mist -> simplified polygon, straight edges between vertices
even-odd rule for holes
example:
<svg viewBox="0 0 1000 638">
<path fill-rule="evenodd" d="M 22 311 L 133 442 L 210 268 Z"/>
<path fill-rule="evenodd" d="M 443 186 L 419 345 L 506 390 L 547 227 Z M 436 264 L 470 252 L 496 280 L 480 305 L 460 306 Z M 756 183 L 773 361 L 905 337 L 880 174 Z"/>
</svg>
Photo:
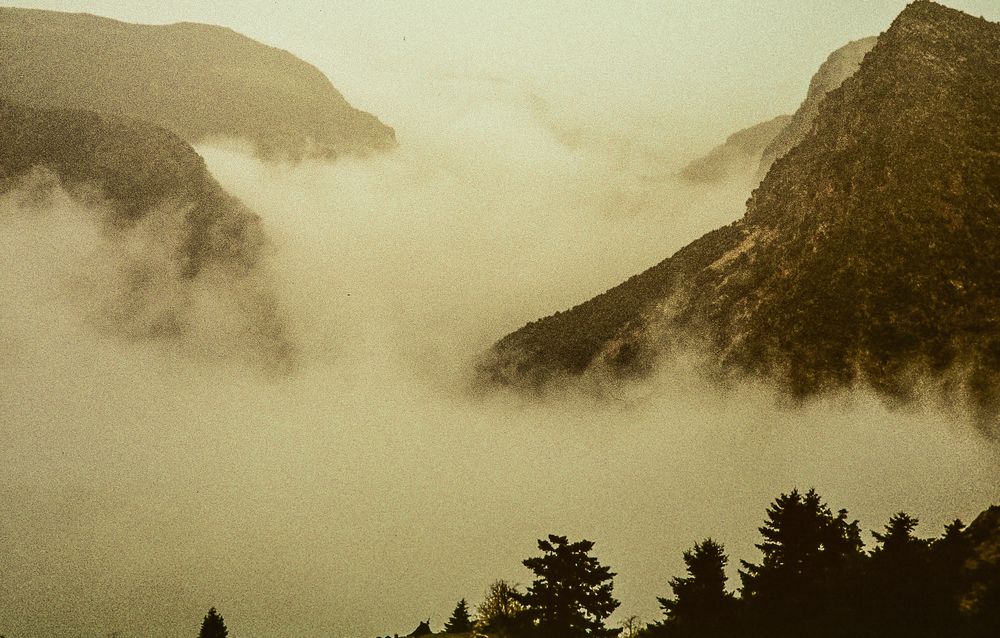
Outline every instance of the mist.
<svg viewBox="0 0 1000 638">
<path fill-rule="evenodd" d="M 323 50 L 304 17 L 285 33 L 270 32 L 259 18 L 242 30 L 290 48 L 313 56 L 356 105 L 374 111 L 396 127 L 399 148 L 388 154 L 291 165 L 261 162 L 239 140 L 214 140 L 198 148 L 216 178 L 262 217 L 270 244 L 264 277 L 296 361 L 276 375 L 246 338 L 255 317 L 224 273 L 205 277 L 193 289 L 168 275 L 143 308 L 180 308 L 191 330 L 149 338 L 117 322 L 124 263 L 170 274 L 153 247 L 156 233 L 110 238 L 92 207 L 54 186 L 41 201 L 17 191 L 0 200 L 0 523 L 0 632 L 11 638 L 89 636 L 192 636 L 210 605 L 220 609 L 233 636 L 362 638 L 410 631 L 425 618 L 438 630 L 460 597 L 475 605 L 491 580 L 530 581 L 519 561 L 536 553 L 535 540 L 552 532 L 596 541 L 595 554 L 616 573 L 617 620 L 633 615 L 656 621 L 668 580 L 682 571 L 681 552 L 709 535 L 725 544 L 733 563 L 757 559 L 755 531 L 769 502 L 784 490 L 815 487 L 833 508 L 845 507 L 870 531 L 901 509 L 920 518 L 919 535 L 937 535 L 955 516 L 967 521 L 1000 498 L 1000 449 L 960 415 L 929 403 L 894 410 L 866 392 L 840 394 L 795 407 L 762 384 L 717 388 L 700 377 L 694 364 L 681 358 L 650 379 L 596 397 L 579 387 L 544 399 L 504 393 L 476 396 L 468 391 L 471 366 L 496 339 L 531 320 L 584 301 L 668 256 L 695 238 L 740 217 L 753 184 L 743 178 L 707 188 L 674 178 L 679 168 L 739 127 L 794 109 L 819 61 L 847 40 L 877 32 L 867 20 L 889 19 L 899 3 L 884 2 L 863 24 L 832 7 L 838 25 L 808 44 L 813 58 L 795 57 L 809 34 L 781 45 L 783 63 L 768 80 L 730 92 L 768 64 L 763 55 L 726 83 L 705 72 L 663 79 L 651 54 L 638 78 L 660 78 L 642 89 L 611 82 L 599 91 L 558 65 L 561 83 L 525 73 L 531 56 L 478 66 L 424 55 L 408 67 L 402 44 L 364 40 Z M 627 60 L 602 67 L 605 80 L 627 76 Z M 210 20 L 199 4 L 178 18 Z M 501 51 L 516 48 L 516 29 L 506 33 Z M 699 56 L 693 44 L 669 69 Z M 339 65 L 347 51 L 359 62 L 352 70 Z M 123 17 L 149 16 L 146 2 Z M 429 51 L 433 31 L 417 39 Z M 699 81 L 711 89 L 686 94 Z M 587 28 L 570 28 L 584 42 Z"/>
<path fill-rule="evenodd" d="M 601 400 L 581 391 L 543 399 L 506 395 L 475 397 L 467 393 L 470 365 L 496 338 L 525 322 L 582 301 L 667 256 L 699 234 L 739 217 L 749 183 L 694 188 L 671 177 L 689 157 L 653 135 L 583 120 L 521 83 L 462 77 L 440 78 L 414 99 L 440 100 L 441 116 L 399 130 L 400 148 L 390 154 L 328 163 L 268 164 L 253 158 L 234 141 L 199 148 L 216 178 L 262 216 L 272 244 L 269 272 L 298 359 L 288 375 L 264 374 L 226 326 L 246 320 L 234 306 L 198 305 L 196 331 L 169 338 L 139 339 L 94 320 L 102 290 L 115 289 L 116 268 L 97 267 L 114 248 L 87 208 L 56 188 L 44 202 L 26 208 L 17 193 L 4 199 L 0 258 L 2 339 L 3 509 L 0 513 L 0 629 L 10 636 L 192 636 L 209 605 L 220 608 L 234 636 L 367 636 L 408 632 L 424 617 L 439 628 L 459 597 L 475 602 L 492 579 L 530 580 L 519 561 L 535 553 L 535 539 L 551 532 L 596 540 L 596 555 L 615 570 L 620 613 L 654 621 L 669 578 L 681 572 L 680 552 L 708 535 L 725 543 L 733 560 L 756 558 L 753 532 L 771 498 L 796 486 L 817 488 L 833 507 L 848 507 L 867 529 L 878 528 L 898 509 L 918 515 L 927 536 L 958 515 L 968 520 L 1000 496 L 1000 451 L 957 417 L 926 406 L 894 412 L 867 394 L 839 396 L 801 407 L 787 406 L 766 387 L 712 388 L 682 361 L 648 381 Z M 208 280 L 210 299 L 228 284 Z"/>
</svg>

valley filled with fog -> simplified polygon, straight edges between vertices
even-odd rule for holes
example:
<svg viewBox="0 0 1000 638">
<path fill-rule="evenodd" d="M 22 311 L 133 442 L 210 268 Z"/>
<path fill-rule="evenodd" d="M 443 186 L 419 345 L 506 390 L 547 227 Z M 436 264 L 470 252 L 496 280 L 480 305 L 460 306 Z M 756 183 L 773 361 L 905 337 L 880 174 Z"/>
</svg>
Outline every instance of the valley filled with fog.
<svg viewBox="0 0 1000 638">
<path fill-rule="evenodd" d="M 294 355 L 286 371 L 256 365 L 234 325 L 253 324 L 253 309 L 219 300 L 211 279 L 184 300 L 193 329 L 180 339 L 136 340 L 95 323 L 124 272 L 112 256 L 154 260 L 148 236 L 106 237 L 92 221 L 92 211 L 58 191 L 39 198 L 17 192 L 0 202 L 0 314 L 4 321 L 1 416 L 6 464 L 2 500 L 19 504 L 3 513 L 3 587 L 19 591 L 11 635 L 190 635 L 211 604 L 223 610 L 232 633 L 241 636 L 369 636 L 408 631 L 427 616 L 438 627 L 460 597 L 475 604 L 492 579 L 529 580 L 519 561 L 535 552 L 535 539 L 551 532 L 595 540 L 597 556 L 615 570 L 620 613 L 654 621 L 668 579 L 682 570 L 681 551 L 708 535 L 724 543 L 734 558 L 756 559 L 752 531 L 772 498 L 794 487 L 816 487 L 834 508 L 847 507 L 865 529 L 878 528 L 901 507 L 922 519 L 921 533 L 933 536 L 956 515 L 968 519 L 1000 498 L 1000 452 L 961 416 L 930 403 L 895 411 L 862 392 L 793 406 L 763 386 L 717 389 L 698 377 L 696 364 L 679 360 L 648 381 L 593 397 L 582 388 L 544 397 L 470 393 L 471 365 L 495 339 L 528 321 L 580 302 L 663 258 L 706 231 L 737 219 L 751 188 L 748 179 L 711 187 L 689 185 L 673 176 L 693 154 L 661 122 L 592 119 L 571 110 L 572 95 L 523 83 L 458 75 L 406 86 L 406 100 L 421 117 L 396 123 L 399 148 L 387 154 L 327 163 L 263 163 L 229 140 L 198 148 L 217 180 L 261 215 L 270 239 L 268 270 Z M 31 536 L 34 553 L 19 553 L 11 538 Z"/>
</svg>

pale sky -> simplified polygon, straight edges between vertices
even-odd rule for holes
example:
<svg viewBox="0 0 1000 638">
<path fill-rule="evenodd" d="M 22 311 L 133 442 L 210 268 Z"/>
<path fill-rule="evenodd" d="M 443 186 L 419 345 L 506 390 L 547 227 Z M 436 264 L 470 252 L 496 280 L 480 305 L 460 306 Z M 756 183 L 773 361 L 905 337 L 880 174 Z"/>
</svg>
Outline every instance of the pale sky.
<svg viewBox="0 0 1000 638">
<path fill-rule="evenodd" d="M 435 74 L 465 74 L 527 80 L 572 97 L 588 110 L 620 112 L 631 118 L 669 111 L 683 114 L 689 126 L 706 128 L 716 122 L 728 127 L 746 125 L 794 109 L 804 96 L 811 75 L 830 52 L 848 41 L 880 33 L 906 4 L 905 0 L 837 0 L 833 2 L 790 0 L 669 0 L 658 2 L 473 2 L 454 0 L 431 2 L 389 1 L 374 3 L 365 1 L 280 3 L 267 0 L 220 1 L 180 0 L 152 3 L 142 0 L 21 0 L 16 6 L 94 13 L 127 21 L 157 23 L 193 21 L 224 25 L 272 45 L 287 49 L 322 68 L 353 104 L 392 120 L 398 78 L 412 81 Z M 948 0 L 946 5 L 1000 21 L 1000 3 L 995 0 Z"/>
</svg>

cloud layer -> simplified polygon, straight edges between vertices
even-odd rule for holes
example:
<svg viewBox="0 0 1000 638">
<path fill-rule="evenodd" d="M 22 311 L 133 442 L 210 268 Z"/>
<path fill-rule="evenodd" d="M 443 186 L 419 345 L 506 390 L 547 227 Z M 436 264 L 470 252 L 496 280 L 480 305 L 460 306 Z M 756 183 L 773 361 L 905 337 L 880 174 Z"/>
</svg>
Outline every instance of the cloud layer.
<svg viewBox="0 0 1000 638">
<path fill-rule="evenodd" d="M 114 294 L 114 258 L 156 259 L 147 250 L 122 253 L 73 201 L 59 198 L 32 209 L 7 202 L 0 217 L 0 348 L 2 352 L 0 523 L 0 630 L 12 636 L 192 636 L 208 606 L 218 606 L 235 636 L 369 636 L 408 631 L 429 615 L 437 628 L 460 597 L 473 601 L 494 578 L 529 579 L 519 560 L 534 553 L 534 540 L 549 532 L 591 538 L 599 557 L 614 568 L 623 612 L 652 620 L 683 550 L 709 534 L 725 543 L 735 558 L 754 558 L 754 532 L 770 499 L 793 486 L 814 486 L 836 507 L 849 507 L 866 528 L 879 527 L 899 508 L 921 517 L 923 534 L 934 534 L 953 516 L 969 518 L 1000 497 L 998 452 L 953 416 L 929 406 L 895 413 L 866 395 L 841 396 L 801 407 L 784 405 L 765 388 L 712 389 L 683 361 L 644 384 L 601 399 L 571 393 L 542 402 L 515 396 L 470 397 L 464 390 L 470 363 L 493 339 L 531 319 L 581 301 L 668 255 L 691 239 L 740 215 L 746 183 L 709 189 L 680 185 L 670 175 L 688 158 L 640 126 L 607 126 L 582 118 L 533 86 L 460 77 L 440 79 L 411 99 L 440 105 L 439 116 L 399 130 L 399 151 L 365 160 L 292 166 L 261 164 L 230 144 L 200 149 L 221 183 L 262 215 L 273 241 L 271 269 L 300 363 L 288 375 L 270 376 L 242 363 L 228 323 L 247 317 L 218 297 L 228 282 L 207 280 L 191 341 L 139 341 L 95 324 Z"/>
</svg>

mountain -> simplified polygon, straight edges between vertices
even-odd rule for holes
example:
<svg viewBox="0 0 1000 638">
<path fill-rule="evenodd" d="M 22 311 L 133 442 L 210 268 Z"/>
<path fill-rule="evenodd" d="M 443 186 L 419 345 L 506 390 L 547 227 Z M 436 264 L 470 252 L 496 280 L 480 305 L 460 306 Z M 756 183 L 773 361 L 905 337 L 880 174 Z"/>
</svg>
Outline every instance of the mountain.
<svg viewBox="0 0 1000 638">
<path fill-rule="evenodd" d="M 0 39 L 3 55 L 0 64 L 0 96 L 25 105 L 43 108 L 77 108 L 151 122 L 175 132 L 191 144 L 215 138 L 233 138 L 249 140 L 262 156 L 333 158 L 344 153 L 362 154 L 395 146 L 395 132 L 371 115 L 353 108 L 319 70 L 287 52 L 264 45 L 228 29 L 204 24 L 136 25 L 90 15 L 0 7 Z"/>
<path fill-rule="evenodd" d="M 877 42 L 856 73 L 822 101 L 812 129 L 798 145 L 777 161 L 749 201 L 743 219 L 705 235 L 650 269 L 576 307 L 532 323 L 500 340 L 479 367 L 478 377 L 483 383 L 531 386 L 597 369 L 619 375 L 645 373 L 664 352 L 698 344 L 719 374 L 771 378 L 798 397 L 865 382 L 891 397 L 910 398 L 915 379 L 948 380 L 952 388 L 986 406 L 995 400 L 1000 378 L 1000 165 L 1000 25 L 924 0 L 909 4 Z"/>
<path fill-rule="evenodd" d="M 833 52 L 821 66 L 811 79 L 806 98 L 784 128 L 773 137 L 762 149 L 758 171 L 758 178 L 762 179 L 776 159 L 782 157 L 807 136 L 819 111 L 819 105 L 829 92 L 837 88 L 858 70 L 865 56 L 876 44 L 877 37 L 870 37 L 851 42 Z"/>
<path fill-rule="evenodd" d="M 61 190 L 83 205 L 107 242 L 95 268 L 108 260 L 112 265 L 88 295 L 103 301 L 99 323 L 108 330 L 137 339 L 180 336 L 194 327 L 192 312 L 199 295 L 207 293 L 230 304 L 228 323 L 241 325 L 241 343 L 269 364 L 285 365 L 291 352 L 266 274 L 265 253 L 267 243 L 259 217 L 237 199 L 227 193 L 210 174 L 197 151 L 174 134 L 152 124 L 75 109 L 34 109 L 0 99 L 0 194 L 23 196 L 16 209 L 44 206 L 51 193 Z"/>
<path fill-rule="evenodd" d="M 757 174 L 756 184 L 763 178 L 774 161 L 785 154 L 801 141 L 809 131 L 818 112 L 819 104 L 829 92 L 838 87 L 858 69 L 864 57 L 874 46 L 877 38 L 871 37 L 851 42 L 832 53 L 812 77 L 807 96 L 793 116 L 781 116 L 734 133 L 723 144 L 712 149 L 708 154 L 689 163 L 680 173 L 683 178 L 696 183 L 714 183 L 736 176 Z"/>
<path fill-rule="evenodd" d="M 773 119 L 753 126 L 734 133 L 722 144 L 711 150 L 708 154 L 689 163 L 681 172 L 681 176 L 689 181 L 700 183 L 710 183 L 722 181 L 735 176 L 752 175 L 757 168 L 764 150 L 787 126 L 791 120 L 791 116 L 780 116 Z"/>
</svg>

